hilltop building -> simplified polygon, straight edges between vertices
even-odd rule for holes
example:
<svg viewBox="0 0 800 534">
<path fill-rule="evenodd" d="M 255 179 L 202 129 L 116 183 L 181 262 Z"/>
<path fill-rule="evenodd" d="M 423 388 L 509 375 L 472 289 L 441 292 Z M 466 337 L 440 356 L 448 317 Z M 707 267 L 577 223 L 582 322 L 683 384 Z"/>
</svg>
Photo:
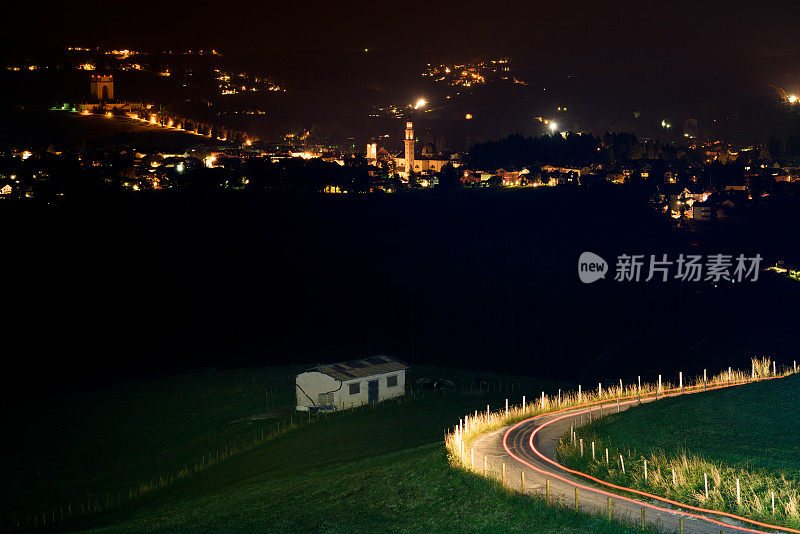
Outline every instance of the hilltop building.
<svg viewBox="0 0 800 534">
<path fill-rule="evenodd" d="M 90 86 L 90 90 L 92 97 L 95 101 L 103 102 L 112 101 L 114 100 L 114 83 L 112 75 L 92 75 Z"/>
</svg>

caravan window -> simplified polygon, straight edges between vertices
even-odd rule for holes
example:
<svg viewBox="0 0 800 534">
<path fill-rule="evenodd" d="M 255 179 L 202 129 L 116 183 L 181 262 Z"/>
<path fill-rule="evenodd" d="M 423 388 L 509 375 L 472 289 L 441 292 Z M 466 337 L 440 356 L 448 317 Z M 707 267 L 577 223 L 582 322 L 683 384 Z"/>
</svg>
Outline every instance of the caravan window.
<svg viewBox="0 0 800 534">
<path fill-rule="evenodd" d="M 398 384 L 398 379 L 397 375 L 395 375 L 387 377 L 387 387 L 396 387 Z"/>
<path fill-rule="evenodd" d="M 349 394 L 352 395 L 359 394 L 360 392 L 360 383 L 352 383 L 350 384 L 349 385 Z"/>
<path fill-rule="evenodd" d="M 327 406 L 333 404 L 334 400 L 334 394 L 331 392 L 318 395 L 318 405 L 323 406 Z"/>
</svg>

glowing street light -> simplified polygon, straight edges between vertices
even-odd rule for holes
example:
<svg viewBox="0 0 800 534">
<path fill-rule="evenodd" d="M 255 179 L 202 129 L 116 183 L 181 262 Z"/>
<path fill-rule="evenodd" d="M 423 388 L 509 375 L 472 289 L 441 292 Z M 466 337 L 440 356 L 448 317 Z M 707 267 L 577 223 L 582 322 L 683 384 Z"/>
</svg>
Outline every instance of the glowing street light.
<svg viewBox="0 0 800 534">
<path fill-rule="evenodd" d="M 549 126 L 550 131 L 555 133 L 557 130 L 558 126 L 556 122 L 551 122 L 550 121 Z"/>
<path fill-rule="evenodd" d="M 414 106 L 414 109 L 418 109 L 425 106 L 427 103 L 427 101 L 425 99 L 421 98 L 420 99 L 419 98 Z"/>
<path fill-rule="evenodd" d="M 794 104 L 798 102 L 798 96 L 793 94 L 788 96 L 788 101 L 790 104 Z"/>
</svg>

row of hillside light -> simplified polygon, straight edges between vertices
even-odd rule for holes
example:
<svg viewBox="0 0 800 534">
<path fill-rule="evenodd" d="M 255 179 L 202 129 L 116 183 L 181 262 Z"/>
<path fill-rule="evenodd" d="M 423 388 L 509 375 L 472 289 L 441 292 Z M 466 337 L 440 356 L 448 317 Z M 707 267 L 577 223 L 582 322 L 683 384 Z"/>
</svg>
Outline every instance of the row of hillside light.
<svg viewBox="0 0 800 534">
<path fill-rule="evenodd" d="M 596 437 L 591 417 L 586 425 L 573 425 L 561 439 L 557 450 L 558 460 L 561 464 L 613 484 L 648 492 L 690 505 L 739 514 L 755 519 L 782 519 L 793 526 L 800 525 L 800 490 L 798 480 L 756 471 L 729 467 L 681 450 L 674 454 L 668 454 L 659 449 L 641 455 L 623 446 L 613 446 Z M 779 372 L 776 363 L 767 359 L 753 360 L 751 379 L 784 376 L 796 372 L 796 364 Z M 595 412 L 595 416 L 603 416 L 602 412 Z"/>
<path fill-rule="evenodd" d="M 702 391 L 708 388 L 737 385 L 759 380 L 797 373 L 797 361 L 790 366 L 779 369 L 776 363 L 769 358 L 752 358 L 750 372 L 729 368 L 708 378 L 705 369 L 702 376 L 687 380 L 680 371 L 677 383 L 666 382 L 659 374 L 655 383 L 642 382 L 639 376 L 636 383 L 626 385 L 620 378 L 619 385 L 604 388 L 601 383 L 587 392 L 579 385 L 577 391 L 558 391 L 556 395 L 549 395 L 545 392 L 530 402 L 523 396 L 519 405 L 509 405 L 508 398 L 501 410 L 494 410 L 489 406 L 460 418 L 457 425 L 445 433 L 445 444 L 453 465 L 489 475 L 484 460 L 476 462 L 471 445 L 478 437 L 526 419 L 553 412 L 598 405 L 598 417 L 615 411 L 613 401 L 651 399 L 656 400 L 661 396 Z M 708 500 L 704 501 L 709 508 L 714 508 L 716 496 L 728 490 L 726 485 L 716 483 L 718 470 L 707 469 L 711 484 Z M 776 494 L 776 507 L 783 506 L 796 512 L 798 508 L 798 498 L 796 490 L 791 497 L 782 502 L 780 493 L 773 488 Z M 574 454 L 579 451 L 580 443 L 573 427 L 563 441 Z M 742 493 L 742 484 L 739 480 L 738 502 L 754 501 L 747 492 Z M 676 468 L 676 480 L 683 476 L 686 481 L 687 471 Z M 759 505 L 754 503 L 750 508 L 733 508 L 740 511 L 759 510 Z M 624 457 L 620 456 L 617 466 L 621 471 Z M 657 472 L 660 477 L 663 470 L 659 465 Z M 602 404 L 608 408 L 604 414 Z M 787 517 L 795 517 L 788 512 Z M 749 490 L 754 486 L 745 486 Z M 762 499 L 754 499 L 762 503 Z"/>
</svg>

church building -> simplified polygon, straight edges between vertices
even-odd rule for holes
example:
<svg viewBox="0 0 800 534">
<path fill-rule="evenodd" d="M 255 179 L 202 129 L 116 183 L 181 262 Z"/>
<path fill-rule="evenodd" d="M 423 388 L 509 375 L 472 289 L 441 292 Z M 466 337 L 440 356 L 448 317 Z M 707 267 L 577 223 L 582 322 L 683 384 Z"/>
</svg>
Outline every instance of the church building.
<svg viewBox="0 0 800 534">
<path fill-rule="evenodd" d="M 446 164 L 451 164 L 455 167 L 459 166 L 458 159 L 441 153 L 437 153 L 435 146 L 429 142 L 423 146 L 420 155 L 416 154 L 414 130 L 412 121 L 406 121 L 404 144 L 404 151 L 392 157 L 384 148 L 378 149 L 376 143 L 368 143 L 366 157 L 369 164 L 376 164 L 380 161 L 385 161 L 393 164 L 395 171 L 403 178 L 408 178 L 412 170 L 416 175 L 440 172 Z"/>
</svg>

